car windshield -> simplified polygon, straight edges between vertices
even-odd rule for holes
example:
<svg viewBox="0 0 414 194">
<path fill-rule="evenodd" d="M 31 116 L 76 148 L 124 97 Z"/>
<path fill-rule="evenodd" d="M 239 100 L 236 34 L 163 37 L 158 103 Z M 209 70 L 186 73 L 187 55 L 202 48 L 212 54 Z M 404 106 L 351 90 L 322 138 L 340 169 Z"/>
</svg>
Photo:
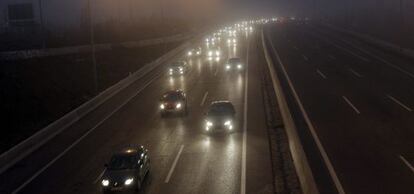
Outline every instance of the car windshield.
<svg viewBox="0 0 414 194">
<path fill-rule="evenodd" d="M 207 114 L 207 115 L 211 116 L 220 115 L 226 115 L 231 114 L 233 113 L 233 109 L 231 104 L 226 103 L 222 103 L 220 104 L 215 104 L 211 105 Z"/>
<path fill-rule="evenodd" d="M 176 101 L 180 99 L 180 95 L 177 93 L 166 93 L 168 94 L 164 94 L 162 99 L 166 101 Z"/>
<path fill-rule="evenodd" d="M 108 169 L 114 170 L 129 169 L 133 168 L 136 160 L 136 156 L 134 155 L 116 155 L 112 157 L 109 164 Z"/>
<path fill-rule="evenodd" d="M 184 65 L 184 63 L 182 62 L 175 62 L 171 64 L 171 67 L 179 67 Z"/>
<path fill-rule="evenodd" d="M 229 58 L 229 63 L 233 64 L 240 63 L 241 62 L 240 58 L 231 58 L 230 60 Z"/>
</svg>

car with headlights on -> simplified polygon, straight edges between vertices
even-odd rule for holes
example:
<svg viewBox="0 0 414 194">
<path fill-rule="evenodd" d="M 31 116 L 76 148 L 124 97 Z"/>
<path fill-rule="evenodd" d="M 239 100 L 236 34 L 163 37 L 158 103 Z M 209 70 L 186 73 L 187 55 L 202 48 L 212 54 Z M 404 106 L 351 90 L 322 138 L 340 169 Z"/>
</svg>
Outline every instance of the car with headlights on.
<svg viewBox="0 0 414 194">
<path fill-rule="evenodd" d="M 172 76 L 177 75 L 182 75 L 186 73 L 188 69 L 188 66 L 186 61 L 177 61 L 170 64 L 168 70 L 168 75 Z"/>
<path fill-rule="evenodd" d="M 192 49 L 187 52 L 187 57 L 191 58 L 192 57 L 197 57 L 201 55 L 202 53 L 202 49 L 199 47 Z"/>
<path fill-rule="evenodd" d="M 148 150 L 142 146 L 138 146 L 134 147 L 128 147 L 112 155 L 110 159 L 108 164 L 105 164 L 106 170 L 105 170 L 101 181 L 102 189 L 104 193 L 111 192 L 140 190 L 142 186 L 143 182 L 150 170 L 150 159 L 148 154 Z"/>
<path fill-rule="evenodd" d="M 205 131 L 210 132 L 220 129 L 229 131 L 233 131 L 235 128 L 235 116 L 236 112 L 234 107 L 232 103 L 229 101 L 215 101 L 210 104 L 210 105 L 206 114 L 205 115 L 204 127 Z"/>
<path fill-rule="evenodd" d="M 169 113 L 181 113 L 181 115 L 184 115 L 188 113 L 187 104 L 187 98 L 185 93 L 181 90 L 172 90 L 174 91 L 169 91 L 163 94 L 160 100 L 160 104 L 159 106 L 161 114 L 161 116 L 164 116 Z"/>
<path fill-rule="evenodd" d="M 237 57 L 232 57 L 234 58 L 229 58 L 226 64 L 225 63 L 225 67 L 226 71 L 239 71 L 243 69 L 243 65 L 241 59 Z"/>
</svg>

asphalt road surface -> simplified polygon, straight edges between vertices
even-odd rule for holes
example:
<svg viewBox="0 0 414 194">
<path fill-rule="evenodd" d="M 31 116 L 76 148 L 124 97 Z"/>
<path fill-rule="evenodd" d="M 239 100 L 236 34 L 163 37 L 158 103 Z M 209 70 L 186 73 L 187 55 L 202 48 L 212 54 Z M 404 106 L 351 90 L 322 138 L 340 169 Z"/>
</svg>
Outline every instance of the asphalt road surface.
<svg viewBox="0 0 414 194">
<path fill-rule="evenodd" d="M 145 181 L 143 190 L 139 193 L 243 193 L 273 193 L 272 174 L 268 140 L 261 91 L 261 69 L 265 60 L 258 53 L 261 47 L 259 33 L 254 32 L 250 34 L 241 34 L 238 45 L 229 47 L 224 43 L 220 46 L 224 52 L 219 61 L 209 61 L 204 57 L 189 60 L 190 70 L 184 76 L 171 78 L 167 75 L 165 66 L 158 68 L 88 115 L 5 172 L 0 175 L 0 193 L 101 193 L 100 179 L 111 154 L 125 146 L 142 144 L 148 148 L 152 163 L 150 175 Z M 209 104 L 215 100 L 231 100 L 236 107 L 238 123 L 235 132 L 207 134 L 203 131 L 204 115 Z M 184 117 L 174 116 L 160 118 L 158 100 L 162 94 L 171 89 L 182 89 L 188 94 L 189 115 Z M 230 56 L 240 56 L 248 68 L 239 73 L 227 73 L 224 64 Z"/>
<path fill-rule="evenodd" d="M 272 24 L 267 27 L 266 33 L 279 54 L 288 75 L 331 163 L 333 167 L 333 173 L 337 175 L 339 182 L 345 193 L 359 194 L 376 193 L 393 193 L 404 194 L 414 193 L 414 132 L 413 128 L 414 122 L 414 63 L 407 59 L 379 49 L 360 41 L 326 29 L 310 24 L 302 24 L 286 23 L 284 24 Z"/>
</svg>

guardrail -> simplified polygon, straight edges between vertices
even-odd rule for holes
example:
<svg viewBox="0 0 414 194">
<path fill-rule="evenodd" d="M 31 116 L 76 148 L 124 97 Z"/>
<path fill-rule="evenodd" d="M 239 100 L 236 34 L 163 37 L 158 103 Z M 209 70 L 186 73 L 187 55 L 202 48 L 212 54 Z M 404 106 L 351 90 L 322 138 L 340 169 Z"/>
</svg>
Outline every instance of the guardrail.
<svg viewBox="0 0 414 194">
<path fill-rule="evenodd" d="M 60 48 L 40 49 L 13 51 L 0 52 L 0 59 L 7 60 L 11 60 L 28 59 L 38 57 L 43 57 L 64 55 L 71 54 L 83 53 L 87 53 L 91 51 L 91 45 L 80 45 L 82 46 L 66 47 Z M 95 50 L 99 52 L 99 51 L 110 50 L 117 47 L 131 48 L 147 46 L 173 42 L 182 41 L 191 38 L 191 35 L 178 34 L 173 36 L 150 39 L 138 41 L 134 41 L 118 43 L 110 44 L 95 44 Z"/>
<path fill-rule="evenodd" d="M 297 129 L 290 111 L 278 76 L 276 72 L 272 58 L 270 56 L 269 49 L 265 41 L 265 35 L 262 29 L 262 40 L 263 48 L 273 86 L 274 90 L 277 100 L 289 143 L 289 147 L 292 157 L 296 172 L 298 176 L 301 187 L 303 193 L 308 194 L 318 194 L 319 192 L 307 158 L 298 134 Z M 280 59 L 277 55 L 278 63 L 280 63 Z"/>
<path fill-rule="evenodd" d="M 16 163 L 21 160 L 47 142 L 89 113 L 94 110 L 109 99 L 133 83 L 165 62 L 178 54 L 191 45 L 191 41 L 187 41 L 187 42 L 172 50 L 153 62 L 146 65 L 127 77 L 102 92 L 95 97 L 62 117 L 36 133 L 4 153 L 0 155 L 0 174 L 5 171 Z"/>
</svg>

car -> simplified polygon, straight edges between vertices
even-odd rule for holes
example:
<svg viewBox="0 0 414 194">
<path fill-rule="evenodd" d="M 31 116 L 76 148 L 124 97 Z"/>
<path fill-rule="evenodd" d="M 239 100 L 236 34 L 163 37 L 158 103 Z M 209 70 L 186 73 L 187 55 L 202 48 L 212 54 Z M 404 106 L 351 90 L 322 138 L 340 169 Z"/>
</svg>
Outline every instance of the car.
<svg viewBox="0 0 414 194">
<path fill-rule="evenodd" d="M 168 113 L 180 113 L 183 115 L 188 114 L 187 101 L 186 93 L 181 90 L 173 90 L 164 93 L 161 98 L 159 108 L 160 108 L 161 116 L 165 116 Z"/>
<path fill-rule="evenodd" d="M 198 48 L 195 48 L 188 51 L 187 54 L 188 57 L 200 56 L 202 54 L 202 50 L 199 46 Z"/>
<path fill-rule="evenodd" d="M 170 76 L 177 75 L 183 75 L 188 70 L 188 66 L 186 61 L 178 61 L 171 63 L 168 69 L 168 73 Z"/>
<path fill-rule="evenodd" d="M 136 190 L 140 190 L 142 186 L 144 180 L 150 170 L 150 159 L 148 154 L 148 150 L 143 146 L 137 146 L 133 147 L 128 147 L 120 151 L 113 154 L 108 164 L 105 165 L 106 168 L 102 177 L 101 183 L 103 192 L 124 191 Z"/>
<path fill-rule="evenodd" d="M 221 55 L 221 49 L 218 47 L 212 47 L 211 49 L 210 47 L 207 53 L 207 56 L 210 57 L 220 57 Z"/>
<path fill-rule="evenodd" d="M 236 112 L 234 107 L 232 103 L 229 101 L 215 101 L 211 103 L 205 116 L 206 116 L 204 126 L 205 131 L 210 132 L 211 132 L 218 129 L 223 129 L 229 131 L 233 131 L 235 128 L 235 116 Z"/>
<path fill-rule="evenodd" d="M 229 58 L 225 66 L 226 71 L 235 70 L 241 70 L 243 69 L 243 65 L 240 58 L 238 57 L 232 57 L 234 58 Z"/>
</svg>

